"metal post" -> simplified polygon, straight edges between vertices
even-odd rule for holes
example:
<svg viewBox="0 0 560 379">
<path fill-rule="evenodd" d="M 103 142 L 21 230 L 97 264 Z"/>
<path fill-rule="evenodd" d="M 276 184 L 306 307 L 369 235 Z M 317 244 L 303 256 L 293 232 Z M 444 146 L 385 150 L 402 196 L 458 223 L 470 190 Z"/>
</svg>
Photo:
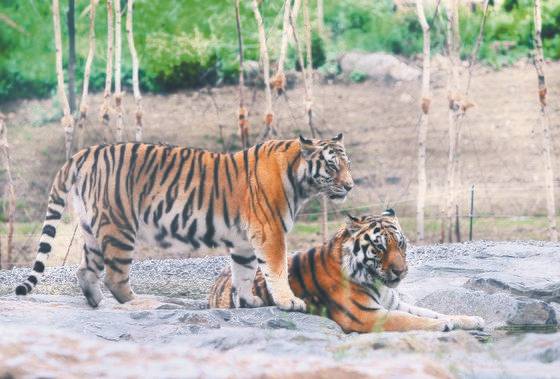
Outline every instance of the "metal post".
<svg viewBox="0 0 560 379">
<path fill-rule="evenodd" d="M 472 241 L 473 232 L 473 228 L 474 208 L 474 196 L 475 188 L 474 183 L 471 187 L 470 194 L 470 212 L 469 216 L 470 220 L 469 231 L 469 241 Z"/>
<path fill-rule="evenodd" d="M 455 226 L 456 242 L 461 242 L 460 225 L 459 212 L 459 208 L 457 204 L 456 205 L 456 213 L 455 222 Z"/>
</svg>

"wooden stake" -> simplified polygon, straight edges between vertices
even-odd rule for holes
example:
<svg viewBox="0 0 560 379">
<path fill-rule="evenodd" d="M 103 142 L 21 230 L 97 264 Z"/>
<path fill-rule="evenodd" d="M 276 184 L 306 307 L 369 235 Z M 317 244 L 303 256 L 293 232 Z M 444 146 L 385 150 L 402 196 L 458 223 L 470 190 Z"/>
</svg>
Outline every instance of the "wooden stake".
<svg viewBox="0 0 560 379">
<path fill-rule="evenodd" d="M 543 131 L 543 148 L 544 146 L 543 156 L 545 172 L 545 180 L 547 204 L 547 214 L 549 225 L 549 237 L 551 241 L 558 242 L 558 233 L 556 219 L 554 184 L 553 161 L 553 150 L 550 130 L 547 112 L 547 105 L 546 101 L 547 89 L 544 70 L 544 57 L 542 43 L 542 29 L 541 0 L 535 0 L 534 5 L 534 19 L 535 29 L 534 33 L 535 49 L 534 65 L 537 73 L 538 85 L 538 94 L 540 109 L 539 116 L 540 125 Z"/>
<path fill-rule="evenodd" d="M 112 69 L 113 51 L 113 41 L 114 37 L 113 26 L 113 9 L 112 0 L 107 0 L 107 39 L 106 72 L 104 95 L 104 98 L 101 109 L 101 116 L 103 123 L 104 129 L 103 131 L 105 140 L 108 140 L 111 135 L 110 124 L 110 100 L 111 96 L 113 68 Z"/>
<path fill-rule="evenodd" d="M 78 131 L 78 149 L 82 148 L 84 144 L 84 128 L 87 116 L 88 108 L 88 97 L 91 68 L 95 52 L 95 14 L 96 0 L 90 0 L 89 19 L 89 36 L 88 38 L 89 48 L 84 70 L 84 74 L 82 94 L 80 104 L 80 113 L 77 125 Z"/>
<path fill-rule="evenodd" d="M 61 122 L 65 132 L 65 142 L 66 158 L 69 159 L 72 153 L 72 143 L 74 128 L 74 119 L 71 112 L 65 89 L 62 50 L 62 41 L 60 23 L 60 19 L 59 0 L 52 0 L 52 8 L 56 57 L 57 89 L 59 100 L 63 111 L 63 115 Z"/>
<path fill-rule="evenodd" d="M 425 237 L 425 202 L 427 182 L 426 173 L 426 142 L 431 100 L 430 87 L 430 27 L 426 19 L 423 6 L 423 0 L 416 0 L 416 5 L 418 17 L 423 31 L 423 63 L 421 104 L 420 102 L 421 113 L 418 134 L 418 187 L 417 210 L 417 241 L 423 241 Z"/>
<path fill-rule="evenodd" d="M 121 36 L 122 32 L 121 23 L 122 17 L 120 4 L 120 0 L 114 0 L 115 31 L 115 65 L 114 69 L 115 81 L 115 90 L 114 95 L 116 114 L 116 142 L 123 142 L 123 115 L 122 100 L 123 94 L 121 90 L 121 68 L 122 46 L 122 38 Z"/>
<path fill-rule="evenodd" d="M 8 205 L 7 209 L 8 221 L 8 225 L 7 242 L 5 263 L 6 261 L 6 268 L 11 268 L 13 261 L 13 241 L 16 204 L 15 190 L 13 182 L 11 167 L 11 161 L 7 136 L 7 128 L 5 124 L 5 116 L 0 113 L 0 150 L 2 153 L 7 180 L 6 189 L 6 194 Z M 1 256 L 0 257 L 0 268 L 2 267 Z"/>
<path fill-rule="evenodd" d="M 238 124 L 241 142 L 243 149 L 249 148 L 248 123 L 248 111 L 244 103 L 244 63 L 243 42 L 241 30 L 240 7 L 240 0 L 234 0 L 236 15 L 236 25 L 238 41 L 239 55 L 239 99 L 238 120 Z"/>
<path fill-rule="evenodd" d="M 133 92 L 136 105 L 135 120 L 135 141 L 138 142 L 142 141 L 143 127 L 142 117 L 143 113 L 141 102 L 142 98 L 139 85 L 139 63 L 134 41 L 133 26 L 133 6 L 134 0 L 128 0 L 127 5 L 126 30 L 127 32 L 129 49 L 131 54 L 132 64 L 132 70 Z"/>
<path fill-rule="evenodd" d="M 266 39 L 266 35 L 262 17 L 258 7 L 258 0 L 252 0 L 253 11 L 257 22 L 259 39 L 260 53 L 260 59 L 263 70 L 263 76 L 265 87 L 266 109 L 264 119 L 264 128 L 259 139 L 263 141 L 267 139 L 270 133 L 277 135 L 276 129 L 273 123 L 274 121 L 274 114 L 272 108 L 272 98 L 270 82 L 270 64 Z"/>
</svg>

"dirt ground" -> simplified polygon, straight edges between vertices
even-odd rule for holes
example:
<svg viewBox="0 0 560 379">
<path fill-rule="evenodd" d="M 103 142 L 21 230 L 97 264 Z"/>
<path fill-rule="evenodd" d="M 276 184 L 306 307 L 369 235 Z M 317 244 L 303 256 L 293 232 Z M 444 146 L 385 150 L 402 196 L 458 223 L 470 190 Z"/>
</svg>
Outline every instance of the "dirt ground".
<svg viewBox="0 0 560 379">
<path fill-rule="evenodd" d="M 536 73 L 532 65 L 522 61 L 514 66 L 497 71 L 484 67 L 475 68 L 468 98 L 476 104 L 461 121 L 459 180 L 457 194 L 463 238 L 466 234 L 470 187 L 475 185 L 475 239 L 546 239 L 544 176 L 542 160 L 542 137 L 538 121 Z M 416 163 L 416 143 L 419 108 L 420 82 L 367 81 L 359 84 L 341 80 L 330 84 L 317 77 L 314 90 L 314 112 L 316 124 L 325 137 L 343 132 L 357 186 L 345 204 L 331 207 L 331 231 L 341 223 L 340 212 L 370 213 L 392 206 L 400 217 L 409 239 L 415 241 Z M 18 241 L 22 244 L 29 239 L 29 252 L 34 250 L 35 239 L 26 236 L 38 232 L 36 225 L 42 219 L 51 180 L 64 159 L 63 130 L 59 123 L 60 111 L 57 102 L 52 100 L 29 100 L 0 106 L 0 111 L 6 113 L 18 199 Z M 211 149 L 217 151 L 238 148 L 236 119 L 237 87 L 220 87 L 164 95 L 144 94 L 145 124 L 145 141 L 170 143 Z M 446 84 L 444 62 L 442 58 L 434 60 L 432 111 L 430 115 L 427 150 L 428 187 L 426 212 L 428 241 L 437 241 L 439 237 L 439 208 L 442 201 L 448 149 Z M 284 96 L 274 99 L 274 107 L 278 128 L 282 137 L 291 138 L 300 133 L 309 135 L 303 110 L 303 92 L 298 84 Z M 560 62 L 546 64 L 549 93 L 549 118 L 554 140 L 556 162 L 560 151 Z M 319 239 L 318 202 L 311 202 L 303 211 L 290 241 L 292 248 L 302 248 Z M 262 89 L 248 89 L 251 132 L 254 137 L 261 130 L 264 106 Z M 102 142 L 104 133 L 98 121 L 101 93 L 92 97 L 85 141 L 92 144 Z M 65 253 L 74 229 L 70 222 L 62 225 L 55 251 Z M 133 138 L 133 99 L 129 93 L 124 102 L 128 138 Z M 79 239 L 72 244 L 69 261 L 78 261 Z M 0 170 L 0 185 L 6 176 Z"/>
</svg>

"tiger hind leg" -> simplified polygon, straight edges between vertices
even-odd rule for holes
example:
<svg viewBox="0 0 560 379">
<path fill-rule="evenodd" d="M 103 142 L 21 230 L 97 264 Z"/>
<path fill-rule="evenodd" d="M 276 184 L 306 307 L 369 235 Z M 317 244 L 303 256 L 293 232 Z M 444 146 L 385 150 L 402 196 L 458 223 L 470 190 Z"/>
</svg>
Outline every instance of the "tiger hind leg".
<svg viewBox="0 0 560 379">
<path fill-rule="evenodd" d="M 123 242 L 123 237 L 118 237 L 111 235 L 106 235 L 102 237 L 103 254 L 106 273 L 104 280 L 104 284 L 110 291 L 118 302 L 125 303 L 134 299 L 135 295 L 131 288 L 129 274 L 132 261 L 132 256 L 134 249 L 134 243 L 131 243 L 127 240 Z"/>
<path fill-rule="evenodd" d="M 264 305 L 263 299 L 253 294 L 253 286 L 257 269 L 258 267 L 257 259 L 252 249 L 248 248 L 249 249 L 239 249 L 230 251 L 231 259 L 232 284 L 231 291 L 231 295 L 233 303 L 236 308 L 245 308 L 260 307 Z"/>
<path fill-rule="evenodd" d="M 82 227 L 84 239 L 84 251 L 82 261 L 76 274 L 78 281 L 83 293 L 86 298 L 88 303 L 91 307 L 95 308 L 99 305 L 103 298 L 101 290 L 100 278 L 104 268 L 103 256 L 98 244 L 88 227 L 84 223 Z"/>
</svg>

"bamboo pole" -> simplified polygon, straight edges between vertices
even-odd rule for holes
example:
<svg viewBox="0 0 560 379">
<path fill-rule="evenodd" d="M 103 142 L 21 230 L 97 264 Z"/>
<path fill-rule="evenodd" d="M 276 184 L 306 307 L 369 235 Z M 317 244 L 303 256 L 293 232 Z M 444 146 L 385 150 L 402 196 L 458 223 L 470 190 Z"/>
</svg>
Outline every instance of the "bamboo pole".
<svg viewBox="0 0 560 379">
<path fill-rule="evenodd" d="M 122 30 L 121 26 L 122 16 L 120 4 L 120 0 L 114 0 L 115 31 L 115 65 L 114 69 L 115 81 L 115 90 L 114 95 L 116 115 L 116 142 L 123 142 L 123 115 L 122 100 L 123 94 L 121 90 L 121 69 L 122 47 Z"/>
<path fill-rule="evenodd" d="M 64 129 L 65 135 L 65 144 L 66 158 L 69 159 L 72 153 L 72 143 L 74 128 L 74 119 L 71 112 L 65 89 L 62 50 L 62 42 L 60 22 L 60 17 L 59 0 L 53 0 L 52 5 L 53 20 L 56 55 L 57 90 L 59 99 L 63 112 L 61 123 Z"/>
<path fill-rule="evenodd" d="M 422 90 L 420 107 L 421 113 L 418 134 L 418 163 L 417 161 L 418 179 L 417 218 L 417 241 L 423 241 L 425 237 L 425 202 L 427 182 L 426 173 L 426 144 L 427 132 L 429 121 L 429 112 L 431 103 L 430 82 L 430 27 L 426 19 L 423 4 L 423 0 L 416 0 L 417 15 L 423 31 L 423 56 L 422 79 Z"/>
<path fill-rule="evenodd" d="M 8 223 L 8 227 L 6 251 L 6 255 L 5 260 L 6 264 L 6 268 L 11 268 L 13 261 L 13 244 L 14 228 L 16 205 L 15 189 L 14 187 L 11 166 L 11 161 L 7 136 L 7 127 L 5 123 L 5 116 L 0 113 L 0 150 L 2 153 L 7 180 L 6 188 L 8 207 L 7 206 Z M 2 261 L 0 255 L 0 268 L 2 268 Z"/>
<path fill-rule="evenodd" d="M 558 242 L 558 234 L 556 220 L 554 185 L 553 160 L 553 149 L 551 141 L 551 136 L 547 111 L 547 105 L 546 101 L 547 89 L 544 70 L 544 57 L 542 43 L 542 31 L 541 0 L 535 0 L 534 5 L 534 20 L 535 28 L 534 33 L 535 49 L 534 64 L 537 75 L 538 83 L 538 93 L 540 109 L 539 116 L 539 120 L 543 133 L 543 157 L 545 172 L 545 179 L 547 206 L 547 214 L 549 225 L 549 237 L 551 241 Z"/>
<path fill-rule="evenodd" d="M 252 0 L 252 5 L 258 29 L 260 52 L 260 59 L 263 70 L 263 77 L 265 88 L 265 97 L 266 107 L 264 119 L 264 128 L 259 139 L 262 141 L 267 139 L 270 133 L 277 135 L 276 129 L 273 123 L 274 121 L 274 115 L 272 107 L 272 96 L 270 82 L 270 67 L 266 36 L 263 20 L 258 7 L 258 0 Z"/>
<path fill-rule="evenodd" d="M 85 65 L 84 74 L 82 93 L 80 104 L 80 112 L 77 125 L 78 133 L 78 148 L 82 148 L 84 145 L 84 128 L 87 116 L 88 108 L 88 97 L 91 68 L 95 52 L 95 14 L 96 0 L 90 0 L 89 19 L 89 32 L 88 41 L 89 47 Z"/>
<path fill-rule="evenodd" d="M 284 4 L 283 25 L 281 40 L 280 50 L 278 62 L 277 72 L 272 81 L 273 87 L 277 92 L 278 95 L 281 95 L 285 90 L 286 80 L 284 70 L 289 37 L 290 23 L 291 4 L 291 0 L 285 0 Z"/>
<path fill-rule="evenodd" d="M 106 66 L 106 71 L 105 86 L 101 111 L 101 116 L 104 128 L 103 131 L 106 141 L 111 134 L 110 125 L 110 104 L 112 84 L 112 78 L 113 70 L 112 66 L 113 54 L 113 41 L 114 37 L 113 26 L 113 9 L 112 0 L 107 0 L 106 4 L 107 8 L 107 43 Z"/>
<path fill-rule="evenodd" d="M 238 41 L 239 67 L 239 97 L 238 120 L 238 124 L 242 148 L 245 149 L 249 147 L 248 125 L 248 111 L 245 106 L 244 97 L 244 59 L 243 44 L 241 24 L 240 13 L 240 0 L 234 0 L 236 15 L 236 25 Z"/>
<path fill-rule="evenodd" d="M 128 43 L 132 61 L 132 71 L 133 93 L 136 106 L 135 119 L 135 141 L 138 142 L 142 141 L 143 127 L 142 114 L 143 116 L 142 103 L 142 98 L 139 85 L 139 62 L 134 42 L 133 25 L 133 6 L 134 0 L 127 0 L 127 7 L 126 28 L 128 39 Z"/>
</svg>

